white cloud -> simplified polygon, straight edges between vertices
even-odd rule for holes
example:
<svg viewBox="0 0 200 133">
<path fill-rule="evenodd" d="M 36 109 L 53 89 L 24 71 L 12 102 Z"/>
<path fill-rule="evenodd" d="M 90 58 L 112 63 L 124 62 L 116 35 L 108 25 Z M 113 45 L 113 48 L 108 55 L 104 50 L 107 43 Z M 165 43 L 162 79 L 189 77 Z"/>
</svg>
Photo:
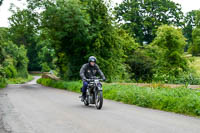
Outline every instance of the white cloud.
<svg viewBox="0 0 200 133">
<path fill-rule="evenodd" d="M 12 3 L 14 3 L 17 7 L 24 8 L 25 6 L 26 0 L 4 0 L 2 5 L 0 7 L 0 27 L 7 27 L 9 26 L 9 22 L 8 19 L 12 14 L 9 10 L 11 2 Z"/>
<path fill-rule="evenodd" d="M 198 0 L 172 0 L 175 2 L 181 4 L 183 12 L 185 13 L 191 11 L 192 10 L 196 10 L 200 9 L 200 1 Z"/>
</svg>

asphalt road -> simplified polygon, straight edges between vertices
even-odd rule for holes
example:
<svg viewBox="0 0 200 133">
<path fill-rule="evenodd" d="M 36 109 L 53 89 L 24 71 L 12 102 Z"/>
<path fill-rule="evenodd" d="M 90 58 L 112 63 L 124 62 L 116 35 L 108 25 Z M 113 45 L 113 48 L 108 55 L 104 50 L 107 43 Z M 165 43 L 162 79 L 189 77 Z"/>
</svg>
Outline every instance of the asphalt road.
<svg viewBox="0 0 200 133">
<path fill-rule="evenodd" d="M 93 106 L 87 107 L 82 104 L 78 98 L 79 94 L 62 90 L 46 87 L 36 84 L 34 81 L 27 84 L 17 85 L 8 85 L 7 89 L 0 90 L 0 133 L 200 133 L 200 119 L 161 111 L 137 107 L 137 106 L 128 105 L 108 100 L 104 100 L 104 104 L 102 110 L 98 110 Z"/>
</svg>

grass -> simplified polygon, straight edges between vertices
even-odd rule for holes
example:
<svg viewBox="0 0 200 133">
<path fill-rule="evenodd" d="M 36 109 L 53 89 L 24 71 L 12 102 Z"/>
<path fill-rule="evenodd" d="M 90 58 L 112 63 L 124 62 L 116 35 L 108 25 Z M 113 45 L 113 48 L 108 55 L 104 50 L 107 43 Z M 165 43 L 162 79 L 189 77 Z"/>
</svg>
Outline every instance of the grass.
<svg viewBox="0 0 200 133">
<path fill-rule="evenodd" d="M 42 76 L 42 73 L 29 73 L 30 75 L 35 76 Z"/>
<path fill-rule="evenodd" d="M 169 88 L 155 87 L 157 88 L 149 87 L 140 87 L 132 85 L 124 85 L 116 83 L 114 84 L 109 84 L 105 83 L 104 85 L 103 83 L 103 90 L 104 98 L 121 102 L 128 104 L 131 104 L 143 107 L 157 109 L 172 112 L 184 114 L 194 116 L 200 116 L 200 92 L 184 88 L 185 87 L 179 88 Z M 82 83 L 79 81 L 68 82 L 66 81 L 57 81 L 50 79 L 44 79 L 40 78 L 37 82 L 45 86 L 51 86 L 49 87 L 59 88 L 67 90 L 76 92 L 80 92 L 80 87 L 81 89 Z"/>
<path fill-rule="evenodd" d="M 200 57 L 191 57 L 189 58 L 193 60 L 190 64 L 191 67 L 195 70 L 196 70 L 196 72 L 199 76 L 200 74 Z"/>
<path fill-rule="evenodd" d="M 5 88 L 7 85 L 7 83 L 5 79 L 1 78 L 0 79 L 0 89 L 3 88 Z"/>
<path fill-rule="evenodd" d="M 22 84 L 27 82 L 33 80 L 33 76 L 32 75 L 28 75 L 28 78 L 27 79 L 23 78 L 19 77 L 21 78 L 12 78 L 7 80 L 7 83 L 10 84 Z"/>
</svg>

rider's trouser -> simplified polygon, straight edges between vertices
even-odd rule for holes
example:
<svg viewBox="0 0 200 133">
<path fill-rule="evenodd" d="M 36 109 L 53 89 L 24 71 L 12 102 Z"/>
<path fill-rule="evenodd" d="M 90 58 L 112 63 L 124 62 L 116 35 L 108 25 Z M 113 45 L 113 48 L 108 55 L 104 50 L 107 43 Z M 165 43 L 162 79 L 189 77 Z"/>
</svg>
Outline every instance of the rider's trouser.
<svg viewBox="0 0 200 133">
<path fill-rule="evenodd" d="M 86 96 L 86 91 L 88 86 L 88 82 L 87 81 L 83 81 L 82 94 L 82 96 Z"/>
</svg>

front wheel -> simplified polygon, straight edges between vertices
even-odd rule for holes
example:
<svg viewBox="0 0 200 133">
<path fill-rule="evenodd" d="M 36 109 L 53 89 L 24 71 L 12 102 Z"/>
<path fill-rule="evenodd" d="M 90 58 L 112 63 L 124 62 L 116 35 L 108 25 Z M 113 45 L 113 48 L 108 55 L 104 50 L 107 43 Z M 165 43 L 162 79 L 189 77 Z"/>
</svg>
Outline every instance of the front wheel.
<svg viewBox="0 0 200 133">
<path fill-rule="evenodd" d="M 103 95 L 102 91 L 98 91 L 96 95 L 95 100 L 96 107 L 97 109 L 101 109 L 103 104 Z"/>
</svg>

